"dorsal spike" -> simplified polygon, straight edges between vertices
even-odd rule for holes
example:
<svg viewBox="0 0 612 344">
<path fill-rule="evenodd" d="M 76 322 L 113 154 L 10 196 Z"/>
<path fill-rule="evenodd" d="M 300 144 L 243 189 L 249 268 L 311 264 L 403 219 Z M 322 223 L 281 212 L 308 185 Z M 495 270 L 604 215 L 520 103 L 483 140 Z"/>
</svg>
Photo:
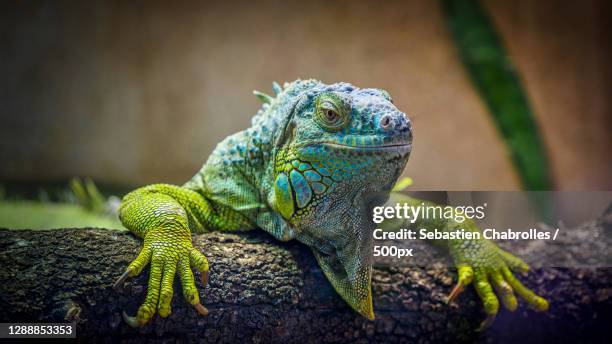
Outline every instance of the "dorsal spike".
<svg viewBox="0 0 612 344">
<path fill-rule="evenodd" d="M 267 104 L 271 103 L 274 98 L 271 96 L 262 92 L 255 90 L 254 89 L 253 94 L 263 102 L 261 103 Z"/>
<path fill-rule="evenodd" d="M 272 88 L 275 94 L 277 95 L 281 93 L 282 92 L 282 88 L 279 83 L 278 84 L 275 80 L 272 84 Z"/>
</svg>

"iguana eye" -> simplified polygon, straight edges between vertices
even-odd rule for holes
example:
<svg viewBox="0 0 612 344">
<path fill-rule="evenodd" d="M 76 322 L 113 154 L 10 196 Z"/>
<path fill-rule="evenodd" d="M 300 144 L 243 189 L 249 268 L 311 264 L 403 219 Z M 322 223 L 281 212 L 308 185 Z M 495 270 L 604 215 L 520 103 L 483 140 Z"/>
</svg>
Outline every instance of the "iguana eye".
<svg viewBox="0 0 612 344">
<path fill-rule="evenodd" d="M 349 112 L 340 98 L 333 94 L 323 94 L 317 99 L 315 119 L 318 124 L 324 129 L 328 131 L 339 131 L 348 125 L 350 119 L 348 113 Z"/>
<path fill-rule="evenodd" d="M 332 123 L 338 120 L 340 116 L 333 110 L 331 109 L 323 109 L 323 112 L 326 118 L 326 121 Z"/>
</svg>

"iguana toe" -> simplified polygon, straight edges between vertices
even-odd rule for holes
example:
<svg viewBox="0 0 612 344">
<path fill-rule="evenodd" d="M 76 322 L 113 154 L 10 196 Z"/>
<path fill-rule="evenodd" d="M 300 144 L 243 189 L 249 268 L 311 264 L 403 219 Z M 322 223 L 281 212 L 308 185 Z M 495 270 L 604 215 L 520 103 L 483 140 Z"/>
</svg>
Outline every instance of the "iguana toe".
<svg viewBox="0 0 612 344">
<path fill-rule="evenodd" d="M 511 311 L 516 311 L 518 304 L 518 302 L 514 294 L 513 288 L 504 279 L 500 271 L 495 270 L 490 273 L 490 278 L 494 288 L 501 300 L 505 308 Z"/>
<path fill-rule="evenodd" d="M 547 300 L 541 297 L 536 294 L 531 290 L 526 287 L 517 279 L 513 275 L 510 270 L 506 267 L 502 268 L 502 273 L 505 279 L 512 288 L 517 294 L 531 305 L 535 310 L 540 311 L 547 311 L 549 308 L 549 304 Z"/>
<path fill-rule="evenodd" d="M 166 318 L 171 312 L 171 303 L 173 295 L 173 283 L 175 276 L 177 266 L 178 256 L 173 259 L 171 258 L 164 264 L 163 275 L 160 288 L 160 296 L 157 308 L 157 311 L 160 316 Z"/>
</svg>

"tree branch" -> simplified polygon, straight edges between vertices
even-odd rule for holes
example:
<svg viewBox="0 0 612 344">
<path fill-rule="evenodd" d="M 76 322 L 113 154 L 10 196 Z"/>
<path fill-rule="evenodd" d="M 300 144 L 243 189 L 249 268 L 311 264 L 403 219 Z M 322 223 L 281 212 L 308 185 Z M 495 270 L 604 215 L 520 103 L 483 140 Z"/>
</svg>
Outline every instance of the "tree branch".
<svg viewBox="0 0 612 344">
<path fill-rule="evenodd" d="M 554 339 L 587 341 L 605 333 L 610 323 L 612 304 L 612 269 L 565 269 L 549 268 L 532 271 L 523 282 L 551 301 L 551 309 L 546 315 L 528 310 L 523 303 L 515 314 L 502 310 L 493 327 L 483 334 L 473 331 L 485 316 L 471 287 L 453 305 L 445 305 L 444 299 L 452 287 L 455 272 L 440 265 L 428 268 L 376 266 L 373 272 L 374 307 L 377 319 L 372 322 L 357 315 L 340 299 L 322 274 L 308 248 L 298 243 L 279 243 L 264 233 L 253 232 L 239 235 L 212 233 L 193 237 L 195 246 L 206 254 L 211 264 L 210 283 L 203 291 L 199 285 L 203 303 L 211 312 L 203 318 L 183 300 L 177 278 L 171 316 L 165 319 L 157 317 L 144 329 L 132 329 L 123 322 L 120 315 L 122 309 L 133 315 L 145 296 L 148 269 L 140 276 L 128 282 L 123 290 L 112 290 L 113 283 L 139 251 L 141 242 L 128 233 L 101 229 L 60 229 L 46 231 L 0 230 L 0 322 L 62 322 L 66 319 L 78 321 L 77 334 L 81 340 L 109 342 L 121 339 L 129 341 L 174 339 L 208 342 L 347 342 L 356 340 L 401 342 L 412 341 L 482 341 L 494 339 L 529 342 Z M 584 226 L 604 232 L 602 221 Z"/>
</svg>

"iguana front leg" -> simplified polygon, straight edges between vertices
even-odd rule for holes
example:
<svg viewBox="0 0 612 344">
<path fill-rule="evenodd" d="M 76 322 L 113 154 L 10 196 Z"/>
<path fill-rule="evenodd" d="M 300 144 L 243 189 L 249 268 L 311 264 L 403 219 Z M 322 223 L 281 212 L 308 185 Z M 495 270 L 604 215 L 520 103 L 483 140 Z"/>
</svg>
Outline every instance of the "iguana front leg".
<svg viewBox="0 0 612 344">
<path fill-rule="evenodd" d="M 503 250 L 487 239 L 482 238 L 467 240 L 443 240 L 433 241 L 434 244 L 448 250 L 458 271 L 458 281 L 447 299 L 447 303 L 452 302 L 468 285 L 473 284 L 476 291 L 483 304 L 487 317 L 482 323 L 479 330 L 483 330 L 492 324 L 499 310 L 499 298 L 506 309 L 513 311 L 517 309 L 518 303 L 515 293 L 530 304 L 535 309 L 539 311 L 547 311 L 549 306 L 547 301 L 526 287 L 515 277 L 513 273 L 527 274 L 529 266 L 522 260 Z M 461 228 L 467 231 L 479 232 L 478 228 L 474 222 L 468 219 L 461 223 L 452 220 L 438 219 L 418 219 L 415 223 L 409 225 L 415 228 L 431 230 L 436 228 L 440 231 L 453 231 Z M 428 205 L 435 205 L 435 204 L 395 193 L 391 198 L 393 203 L 406 203 L 413 206 Z M 384 227 L 388 229 L 398 228 L 401 223 L 392 220 L 384 222 Z"/>
<path fill-rule="evenodd" d="M 156 313 L 165 318 L 171 313 L 171 302 L 173 295 L 173 284 L 175 273 L 179 274 L 185 298 L 202 315 L 209 313 L 201 303 L 195 284 L 191 266 L 200 272 L 203 286 L 207 281 L 209 266 L 206 257 L 193 247 L 191 232 L 205 230 L 227 230 L 238 229 L 247 225 L 246 220 L 240 215 L 222 206 L 213 204 L 200 194 L 187 188 L 164 184 L 155 184 L 135 190 L 124 197 L 120 210 L 120 218 L 124 225 L 135 234 L 144 239 L 144 245 L 140 253 L 114 285 L 120 287 L 126 278 L 140 274 L 147 264 L 151 264 L 147 295 L 144 302 L 139 308 L 135 317 L 130 317 L 123 313 L 124 320 L 133 327 L 145 325 Z"/>
</svg>

